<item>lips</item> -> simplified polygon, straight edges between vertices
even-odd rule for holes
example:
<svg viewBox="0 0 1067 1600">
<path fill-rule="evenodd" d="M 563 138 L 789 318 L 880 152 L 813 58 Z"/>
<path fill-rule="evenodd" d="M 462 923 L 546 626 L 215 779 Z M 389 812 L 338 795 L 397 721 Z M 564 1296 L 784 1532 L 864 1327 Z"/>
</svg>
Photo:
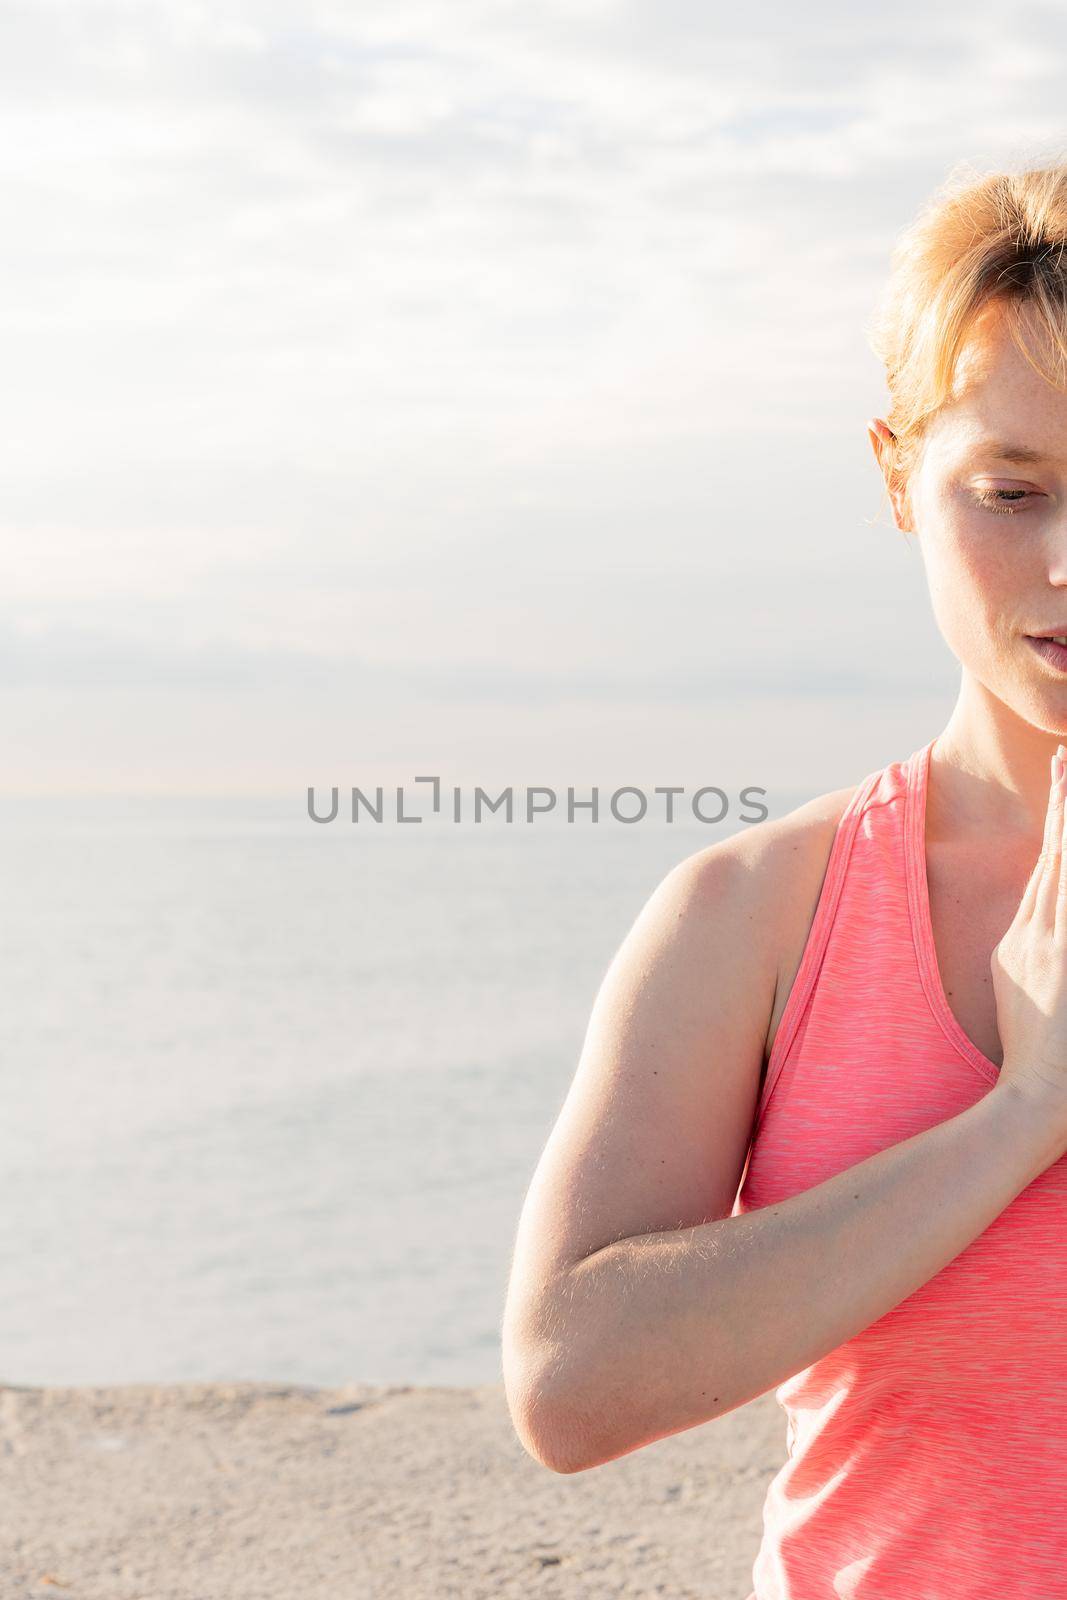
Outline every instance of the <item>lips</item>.
<svg viewBox="0 0 1067 1600">
<path fill-rule="evenodd" d="M 1035 652 L 1046 664 L 1062 674 L 1067 674 L 1067 644 L 1059 642 L 1055 636 L 1043 635 L 1026 635 Z"/>
</svg>

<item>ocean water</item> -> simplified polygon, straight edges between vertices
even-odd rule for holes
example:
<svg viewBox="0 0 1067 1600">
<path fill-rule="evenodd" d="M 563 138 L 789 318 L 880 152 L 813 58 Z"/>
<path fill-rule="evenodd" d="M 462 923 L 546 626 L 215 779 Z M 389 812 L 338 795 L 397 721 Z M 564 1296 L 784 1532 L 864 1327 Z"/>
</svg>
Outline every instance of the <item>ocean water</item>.
<svg viewBox="0 0 1067 1600">
<path fill-rule="evenodd" d="M 655 884 L 677 861 L 741 827 L 737 802 L 720 825 L 609 822 L 358 827 L 310 823 L 301 794 L 285 800 L 2 800 L 3 909 L 0 930 L 4 998 L 0 1018 L 0 1382 L 45 1385 L 254 1378 L 331 1385 L 348 1381 L 465 1384 L 500 1378 L 499 1331 L 514 1235 L 525 1191 L 574 1073 L 595 994 L 614 952 Z M 776 817 L 809 796 L 777 792 L 765 800 Z"/>
</svg>

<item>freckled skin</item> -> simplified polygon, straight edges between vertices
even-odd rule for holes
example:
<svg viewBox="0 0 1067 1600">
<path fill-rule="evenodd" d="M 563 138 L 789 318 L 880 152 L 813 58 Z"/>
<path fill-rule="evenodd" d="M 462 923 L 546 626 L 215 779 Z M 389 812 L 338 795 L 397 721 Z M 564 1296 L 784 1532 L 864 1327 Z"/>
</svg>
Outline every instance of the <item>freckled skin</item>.
<svg viewBox="0 0 1067 1600">
<path fill-rule="evenodd" d="M 927 424 L 905 492 L 898 490 L 893 473 L 896 441 L 882 418 L 867 426 L 875 454 L 886 473 L 897 526 L 913 538 L 923 563 L 935 621 L 961 668 L 957 704 L 932 750 L 926 812 L 926 840 L 932 911 L 946 993 L 963 1028 L 999 1064 L 1008 1053 L 1058 1051 L 1058 1003 L 1052 1002 L 1044 1033 L 1027 1023 L 1020 1038 L 1013 1010 L 1003 1017 L 990 970 L 992 956 L 1011 929 L 1040 851 L 1049 804 L 1050 762 L 1058 742 L 1067 742 L 1067 676 L 1043 660 L 1026 635 L 1067 631 L 1067 393 L 1044 375 L 1057 365 L 1032 307 L 1023 307 L 1017 328 L 1033 360 L 1018 347 L 1005 303 L 992 302 L 971 326 L 960 354 L 949 401 Z"/>
<path fill-rule="evenodd" d="M 946 642 L 963 667 L 959 703 L 939 744 L 939 753 L 963 759 L 993 742 L 1017 779 L 1026 768 L 1030 818 L 1039 830 L 1047 799 L 1048 735 L 1062 736 L 1067 727 L 1067 682 L 1040 668 L 1023 634 L 1067 620 L 1067 395 L 1046 382 L 1017 348 L 1000 308 L 994 303 L 976 321 L 958 362 L 952 401 L 933 419 L 909 486 L 910 511 L 894 496 L 897 525 L 914 536 L 923 560 L 934 616 Z M 1041 451 L 1050 459 L 1039 464 L 1016 464 L 975 448 L 982 439 L 1008 440 Z M 1013 511 L 1000 513 L 975 504 L 975 495 L 992 490 L 1028 492 Z M 884 445 L 878 423 L 869 430 L 876 455 L 882 462 Z M 1037 352 L 1042 336 L 1028 318 L 1028 338 Z"/>
</svg>

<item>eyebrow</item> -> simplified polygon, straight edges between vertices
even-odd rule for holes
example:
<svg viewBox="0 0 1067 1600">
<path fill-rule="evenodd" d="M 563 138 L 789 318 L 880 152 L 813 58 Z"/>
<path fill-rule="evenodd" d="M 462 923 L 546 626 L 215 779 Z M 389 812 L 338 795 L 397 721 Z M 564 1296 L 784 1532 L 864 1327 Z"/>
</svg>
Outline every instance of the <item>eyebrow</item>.
<svg viewBox="0 0 1067 1600">
<path fill-rule="evenodd" d="M 973 453 L 989 455 L 999 459 L 1010 461 L 1020 464 L 1040 464 L 1050 458 L 1043 453 L 1027 446 L 993 439 L 982 439 L 973 446 Z"/>
</svg>

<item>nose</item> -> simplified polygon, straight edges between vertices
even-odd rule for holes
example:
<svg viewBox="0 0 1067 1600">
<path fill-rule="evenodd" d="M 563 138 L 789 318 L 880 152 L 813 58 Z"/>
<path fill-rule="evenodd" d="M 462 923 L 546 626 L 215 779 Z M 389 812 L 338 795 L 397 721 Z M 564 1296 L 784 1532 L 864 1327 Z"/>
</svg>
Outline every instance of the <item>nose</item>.
<svg viewBox="0 0 1067 1600">
<path fill-rule="evenodd" d="M 1067 587 L 1067 525 L 1062 525 L 1057 527 L 1048 555 L 1048 580 L 1054 587 Z"/>
</svg>

